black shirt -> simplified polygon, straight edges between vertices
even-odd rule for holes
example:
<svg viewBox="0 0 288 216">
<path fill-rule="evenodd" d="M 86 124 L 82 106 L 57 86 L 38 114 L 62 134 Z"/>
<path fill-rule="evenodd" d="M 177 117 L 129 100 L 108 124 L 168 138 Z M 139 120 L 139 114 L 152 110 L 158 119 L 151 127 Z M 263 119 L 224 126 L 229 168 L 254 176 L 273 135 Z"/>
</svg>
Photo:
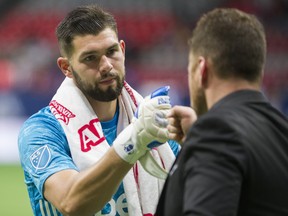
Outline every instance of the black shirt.
<svg viewBox="0 0 288 216">
<path fill-rule="evenodd" d="M 242 90 L 228 95 L 217 103 L 192 126 L 183 147 L 174 164 L 166 181 L 157 209 L 156 216 L 179 216 L 183 215 L 204 216 L 266 216 L 288 215 L 288 119 L 271 105 L 260 92 L 249 90 Z"/>
</svg>

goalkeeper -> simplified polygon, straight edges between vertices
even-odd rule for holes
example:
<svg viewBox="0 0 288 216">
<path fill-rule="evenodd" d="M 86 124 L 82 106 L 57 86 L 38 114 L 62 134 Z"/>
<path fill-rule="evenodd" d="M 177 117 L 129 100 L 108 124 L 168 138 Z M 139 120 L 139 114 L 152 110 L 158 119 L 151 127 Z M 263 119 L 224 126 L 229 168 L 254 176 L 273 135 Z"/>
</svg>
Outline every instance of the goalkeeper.
<svg viewBox="0 0 288 216">
<path fill-rule="evenodd" d="M 18 142 L 20 159 L 24 174 L 31 205 L 35 216 L 46 215 L 52 216 L 69 215 L 85 216 L 98 215 L 120 216 L 127 215 L 154 215 L 156 207 L 166 173 L 172 164 L 179 149 L 178 143 L 171 141 L 167 142 L 167 136 L 165 114 L 171 107 L 168 94 L 169 88 L 164 86 L 144 99 L 125 82 L 125 42 L 118 39 L 116 23 L 112 15 L 95 6 L 91 5 L 77 8 L 69 13 L 58 26 L 56 31 L 61 55 L 57 60 L 57 65 L 66 77 L 48 106 L 32 116 L 25 122 L 20 132 Z"/>
</svg>

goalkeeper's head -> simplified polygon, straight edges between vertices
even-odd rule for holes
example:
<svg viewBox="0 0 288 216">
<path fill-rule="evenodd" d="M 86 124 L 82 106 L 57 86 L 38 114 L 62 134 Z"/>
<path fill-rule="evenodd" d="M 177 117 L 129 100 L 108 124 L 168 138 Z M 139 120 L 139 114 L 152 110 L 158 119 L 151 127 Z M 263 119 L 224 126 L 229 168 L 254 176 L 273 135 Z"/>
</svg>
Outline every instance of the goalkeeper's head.
<svg viewBox="0 0 288 216">
<path fill-rule="evenodd" d="M 70 57 L 72 53 L 73 49 L 72 42 L 76 36 L 95 35 L 99 34 L 102 31 L 107 28 L 112 29 L 116 34 L 118 36 L 117 24 L 112 14 L 105 11 L 97 5 L 90 5 L 88 6 L 80 6 L 69 12 L 65 18 L 61 21 L 57 27 L 56 32 L 57 37 L 60 50 L 62 56 L 66 56 Z"/>
<path fill-rule="evenodd" d="M 124 85 L 125 75 L 125 44 L 123 40 L 119 40 L 116 21 L 110 13 L 104 11 L 99 7 L 95 5 L 79 6 L 67 14 L 63 21 L 57 26 L 56 33 L 58 40 L 61 55 L 57 60 L 58 66 L 66 77 L 72 78 L 75 84 L 82 92 L 86 96 L 90 103 L 107 102 L 112 102 L 114 105 L 116 100 L 120 95 Z"/>
</svg>

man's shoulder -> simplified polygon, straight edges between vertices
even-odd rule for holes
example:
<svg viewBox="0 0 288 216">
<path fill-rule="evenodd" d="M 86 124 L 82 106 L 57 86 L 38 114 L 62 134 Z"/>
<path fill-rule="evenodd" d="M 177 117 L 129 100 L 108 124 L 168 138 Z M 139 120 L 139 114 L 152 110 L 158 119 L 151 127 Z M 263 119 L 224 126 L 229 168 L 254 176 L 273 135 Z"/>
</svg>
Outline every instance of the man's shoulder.
<svg viewBox="0 0 288 216">
<path fill-rule="evenodd" d="M 43 144 L 48 145 L 46 144 L 52 145 L 57 144 L 59 147 L 60 142 L 66 145 L 66 136 L 62 127 L 58 121 L 51 112 L 48 106 L 47 106 L 37 112 L 27 119 L 22 126 L 19 132 L 18 139 L 18 143 L 20 151 L 28 151 L 27 148 L 34 146 L 31 150 L 32 151 L 39 147 L 39 145 Z"/>
<path fill-rule="evenodd" d="M 246 115 L 242 113 L 237 108 L 233 109 L 231 108 L 233 107 L 226 107 L 224 106 L 216 110 L 211 110 L 199 117 L 192 127 L 193 128 L 193 132 L 196 132 L 205 136 L 206 136 L 208 132 L 210 135 L 215 134 L 213 135 L 222 134 L 237 133 L 242 130 L 245 126 L 248 118 L 249 118 L 249 115 Z"/>
<path fill-rule="evenodd" d="M 47 106 L 43 108 L 36 113 L 29 117 L 24 123 L 21 129 L 21 131 L 24 131 L 28 129 L 29 127 L 29 130 L 41 130 L 41 128 L 51 128 L 51 127 L 59 129 L 61 126 L 60 124 L 53 114 L 52 114 L 50 109 L 49 106 Z"/>
<path fill-rule="evenodd" d="M 215 107 L 212 107 L 209 111 L 199 118 L 200 121 L 211 121 L 219 123 L 230 124 L 240 124 L 244 122 L 248 119 L 252 117 L 254 113 L 251 108 L 251 103 L 240 102 L 236 103 L 230 102 L 225 102 L 227 103 L 222 103 L 222 104 Z"/>
<path fill-rule="evenodd" d="M 41 109 L 36 113 L 30 116 L 26 121 L 27 122 L 28 120 L 28 122 L 32 120 L 38 119 L 39 120 L 43 120 L 47 119 L 52 120 L 58 121 L 57 120 L 52 113 L 49 107 L 50 106 L 47 106 Z"/>
</svg>

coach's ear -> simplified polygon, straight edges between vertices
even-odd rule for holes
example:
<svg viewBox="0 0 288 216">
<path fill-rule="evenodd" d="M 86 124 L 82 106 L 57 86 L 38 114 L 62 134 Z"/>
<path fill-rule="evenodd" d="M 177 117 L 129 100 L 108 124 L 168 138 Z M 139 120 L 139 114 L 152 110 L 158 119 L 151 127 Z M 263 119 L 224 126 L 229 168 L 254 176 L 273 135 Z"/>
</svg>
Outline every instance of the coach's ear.
<svg viewBox="0 0 288 216">
<path fill-rule="evenodd" d="M 73 74 L 72 76 L 72 70 L 71 72 L 70 67 L 69 60 L 67 58 L 63 57 L 59 57 L 57 60 L 57 64 L 60 69 L 65 76 L 71 78 L 72 78 Z"/>
<path fill-rule="evenodd" d="M 206 59 L 202 56 L 200 56 L 198 60 L 198 68 L 200 72 L 200 76 L 201 86 L 205 87 L 207 86 L 208 74 L 207 67 L 207 63 Z"/>
</svg>

